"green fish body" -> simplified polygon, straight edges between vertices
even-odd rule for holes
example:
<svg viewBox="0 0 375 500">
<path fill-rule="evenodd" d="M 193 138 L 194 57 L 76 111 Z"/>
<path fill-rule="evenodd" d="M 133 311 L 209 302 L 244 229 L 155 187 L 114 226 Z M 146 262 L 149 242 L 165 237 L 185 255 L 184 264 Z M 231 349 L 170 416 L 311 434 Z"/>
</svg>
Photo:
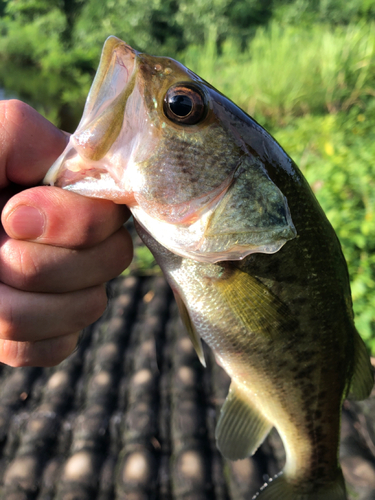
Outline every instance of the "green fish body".
<svg viewBox="0 0 375 500">
<path fill-rule="evenodd" d="M 260 492 L 260 500 L 342 500 L 346 499 L 345 486 L 338 460 L 341 406 L 345 397 L 365 399 L 372 389 L 373 375 L 366 349 L 355 328 L 347 268 L 338 239 L 301 172 L 271 136 L 246 114 L 199 77 L 172 59 L 140 54 L 115 37 L 110 37 L 104 47 L 100 66 L 88 98 L 82 120 L 66 149 L 47 174 L 45 181 L 88 196 L 106 198 L 130 206 L 139 234 L 154 255 L 172 288 L 183 320 L 200 359 L 204 363 L 201 338 L 211 347 L 218 362 L 232 378 L 230 391 L 222 408 L 216 431 L 217 444 L 224 457 L 234 460 L 253 454 L 274 425 L 281 436 L 286 452 L 285 470 Z"/>
</svg>

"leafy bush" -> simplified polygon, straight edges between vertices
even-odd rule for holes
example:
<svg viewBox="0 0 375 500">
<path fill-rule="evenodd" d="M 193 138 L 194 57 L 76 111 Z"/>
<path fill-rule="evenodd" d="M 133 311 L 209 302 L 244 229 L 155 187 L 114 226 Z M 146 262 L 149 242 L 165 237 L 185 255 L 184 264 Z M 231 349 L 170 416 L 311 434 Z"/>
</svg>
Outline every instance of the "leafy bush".
<svg viewBox="0 0 375 500">
<path fill-rule="evenodd" d="M 372 138 L 372 126 L 375 116 L 375 110 L 373 106 L 364 113 L 354 109 L 349 113 L 341 113 L 336 115 L 308 116 L 296 120 L 283 129 L 274 130 L 275 137 L 299 165 L 313 189 L 327 216 L 335 229 L 343 247 L 343 251 L 348 263 L 357 328 L 371 350 L 375 355 L 375 180 L 375 143 Z"/>
<path fill-rule="evenodd" d="M 329 23 L 332 25 L 345 25 L 363 20 L 375 19 L 375 6 L 373 0 L 303 0 L 281 1 L 283 0 L 274 2 L 273 19 L 280 23 L 284 24 L 304 25 L 309 26 L 314 23 Z"/>
<path fill-rule="evenodd" d="M 190 67 L 235 100 L 238 104 L 255 117 L 262 117 L 270 124 L 287 122 L 289 117 L 312 113 L 332 112 L 347 108 L 373 94 L 375 31 L 374 25 L 364 23 L 344 25 L 344 12 L 351 12 L 353 19 L 372 12 L 372 7 L 367 5 L 367 0 L 351 0 L 344 5 L 340 0 L 293 0 L 251 0 L 146 0 L 71 0 L 67 1 L 55 0 L 7 0 L 4 13 L 0 20 L 0 61 L 2 68 L 0 83 L 14 91 L 60 125 L 72 130 L 78 119 L 98 62 L 103 42 L 111 34 L 119 36 L 137 49 L 180 58 Z M 37 84 L 29 86 L 29 76 L 38 71 L 43 81 L 40 92 Z M 330 25 L 308 24 L 308 20 L 322 18 L 324 13 L 325 22 L 332 21 Z M 73 116 L 71 125 L 63 118 L 68 108 Z M 277 20 L 266 25 L 273 14 Z M 17 73 L 17 80 L 11 77 L 11 73 Z M 297 17 L 290 17 L 291 12 L 297 13 Z M 52 111 L 52 102 L 57 109 Z"/>
<path fill-rule="evenodd" d="M 111 34 L 119 36 L 138 49 L 157 54 L 175 56 L 233 100 L 273 133 L 286 150 L 301 167 L 338 234 L 349 265 L 357 326 L 375 355 L 375 144 L 373 140 L 375 71 L 375 26 L 368 19 L 375 19 L 375 9 L 373 0 L 68 0 L 0 0 L 0 85 L 23 98 L 57 124 L 72 131 L 81 115 L 84 102 L 98 62 L 101 48 L 106 37 Z M 149 272 L 154 260 L 146 249 L 139 247 L 133 268 L 140 273 Z"/>
<path fill-rule="evenodd" d="M 227 95 L 251 115 L 266 122 L 271 126 L 276 124 L 283 125 L 293 117 L 311 113 L 319 114 L 347 109 L 356 104 L 365 104 L 368 97 L 374 95 L 373 83 L 375 79 L 375 24 L 350 25 L 346 27 L 331 28 L 321 25 L 314 25 L 304 29 L 291 26 L 283 28 L 276 23 L 272 23 L 268 28 L 259 28 L 247 50 L 243 51 L 233 40 L 229 39 L 223 44 L 222 53 L 217 52 L 214 35 L 204 47 L 190 46 L 181 56 L 186 65 Z"/>
</svg>

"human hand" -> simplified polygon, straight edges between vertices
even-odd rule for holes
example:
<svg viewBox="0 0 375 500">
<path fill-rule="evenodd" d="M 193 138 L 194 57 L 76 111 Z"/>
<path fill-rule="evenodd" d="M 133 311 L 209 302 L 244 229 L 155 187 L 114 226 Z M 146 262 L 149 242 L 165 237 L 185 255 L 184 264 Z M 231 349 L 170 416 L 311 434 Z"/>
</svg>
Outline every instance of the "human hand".
<svg viewBox="0 0 375 500">
<path fill-rule="evenodd" d="M 105 282 L 115 277 L 130 264 L 132 256 L 132 244 L 129 234 L 122 226 L 129 216 L 127 207 L 104 200 L 93 200 L 59 188 L 43 186 L 28 188 L 40 183 L 48 169 L 67 144 L 67 135 L 55 127 L 29 106 L 19 101 L 0 101 L 0 206 L 2 210 L 0 233 L 0 362 L 13 366 L 53 366 L 65 359 L 75 348 L 80 330 L 98 319 L 105 310 L 107 302 Z"/>
</svg>

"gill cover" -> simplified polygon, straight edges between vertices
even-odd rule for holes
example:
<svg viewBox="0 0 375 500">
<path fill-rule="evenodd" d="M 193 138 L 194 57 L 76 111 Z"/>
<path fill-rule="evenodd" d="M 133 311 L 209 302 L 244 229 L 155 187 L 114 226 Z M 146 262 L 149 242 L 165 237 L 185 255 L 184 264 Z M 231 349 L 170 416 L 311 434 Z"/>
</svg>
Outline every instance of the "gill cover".
<svg viewBox="0 0 375 500">
<path fill-rule="evenodd" d="M 256 159 L 244 156 L 229 187 L 223 191 L 215 204 L 196 221 L 189 225 L 173 225 L 151 216 L 139 207 L 134 207 L 133 214 L 141 225 L 161 244 L 171 251 L 179 255 L 200 261 L 213 263 L 228 260 L 239 260 L 253 253 L 275 253 L 289 240 L 294 239 L 297 233 L 293 224 L 286 198 L 269 177 L 260 161 Z"/>
</svg>

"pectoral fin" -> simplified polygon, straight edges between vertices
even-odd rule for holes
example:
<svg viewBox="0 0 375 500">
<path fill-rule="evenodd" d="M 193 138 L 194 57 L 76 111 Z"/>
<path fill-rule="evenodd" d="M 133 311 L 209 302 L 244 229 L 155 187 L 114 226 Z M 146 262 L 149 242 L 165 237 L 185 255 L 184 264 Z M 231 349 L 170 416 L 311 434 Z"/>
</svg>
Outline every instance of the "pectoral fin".
<svg viewBox="0 0 375 500">
<path fill-rule="evenodd" d="M 174 295 L 179 311 L 182 320 L 187 330 L 188 334 L 197 353 L 199 359 L 203 366 L 206 367 L 206 364 L 201 340 L 192 322 L 188 311 L 181 297 L 177 290 L 173 290 Z"/>
<path fill-rule="evenodd" d="M 216 286 L 228 306 L 247 330 L 255 334 L 267 336 L 272 338 L 276 335 L 281 335 L 286 331 L 290 332 L 296 329 L 296 320 L 282 301 L 277 297 L 262 283 L 258 279 L 235 267 L 228 267 L 222 277 L 216 282 Z"/>
<path fill-rule="evenodd" d="M 221 411 L 215 434 L 218 448 L 225 457 L 231 460 L 236 460 L 245 458 L 253 454 L 263 441 L 273 426 L 251 403 L 244 390 L 240 389 L 236 383 L 232 381 L 229 392 Z"/>
<path fill-rule="evenodd" d="M 356 331 L 355 338 L 355 351 L 354 372 L 349 391 L 348 398 L 356 400 L 363 400 L 370 396 L 374 383 L 374 373 L 364 342 Z"/>
</svg>

